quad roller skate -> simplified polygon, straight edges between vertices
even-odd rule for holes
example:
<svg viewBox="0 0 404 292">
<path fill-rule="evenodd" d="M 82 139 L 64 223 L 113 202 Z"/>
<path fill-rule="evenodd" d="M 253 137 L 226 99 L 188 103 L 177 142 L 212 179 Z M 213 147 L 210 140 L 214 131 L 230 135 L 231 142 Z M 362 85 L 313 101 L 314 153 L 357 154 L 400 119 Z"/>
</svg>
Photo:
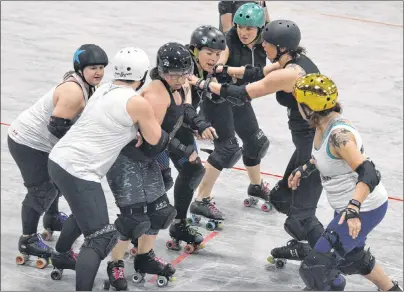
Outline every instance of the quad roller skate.
<svg viewBox="0 0 404 292">
<path fill-rule="evenodd" d="M 307 243 L 303 243 L 293 239 L 288 241 L 287 245 L 282 247 L 275 248 L 271 250 L 271 255 L 267 259 L 268 262 L 275 265 L 277 269 L 282 269 L 285 265 L 288 260 L 303 261 L 311 249 Z"/>
<path fill-rule="evenodd" d="M 128 290 L 127 289 L 127 282 L 125 278 L 124 271 L 124 261 L 120 260 L 116 262 L 112 261 L 109 261 L 107 267 L 108 280 L 105 280 L 103 284 L 103 289 L 105 290 L 109 290 L 111 285 L 113 287 L 118 291 Z"/>
<path fill-rule="evenodd" d="M 43 217 L 43 227 L 46 229 L 42 232 L 42 236 L 46 241 L 50 241 L 52 237 L 54 231 L 61 231 L 63 226 L 63 223 L 69 218 L 66 214 L 62 212 L 57 212 L 59 213 L 45 213 Z"/>
<path fill-rule="evenodd" d="M 77 261 L 78 254 L 74 253 L 73 250 L 69 250 L 68 252 L 60 253 L 55 252 L 51 257 L 52 264 L 54 268 L 50 275 L 52 280 L 61 280 L 62 278 L 64 268 L 65 269 L 71 270 L 75 270 L 76 261 Z"/>
<path fill-rule="evenodd" d="M 262 181 L 260 185 L 256 185 L 252 184 L 249 185 L 247 193 L 248 193 L 248 197 L 244 201 L 244 206 L 247 207 L 251 207 L 256 206 L 260 199 L 264 201 L 264 202 L 261 206 L 261 210 L 265 212 L 268 212 L 272 210 L 272 204 L 270 203 L 269 196 L 270 191 L 269 188 L 269 184 Z"/>
<path fill-rule="evenodd" d="M 181 222 L 172 224 L 169 229 L 169 233 L 172 240 L 166 241 L 166 247 L 169 249 L 179 251 L 181 248 L 180 244 L 183 240 L 187 243 L 184 249 L 185 253 L 191 254 L 196 251 L 205 247 L 201 244 L 204 238 L 201 233 L 200 233 L 195 229 L 189 226 L 186 222 L 186 220 L 181 220 Z"/>
<path fill-rule="evenodd" d="M 137 254 L 134 261 L 135 274 L 132 277 L 132 281 L 137 284 L 142 282 L 144 279 L 146 274 L 152 274 L 157 275 L 157 287 L 163 287 L 167 285 L 169 281 L 174 281 L 175 279 L 173 276 L 176 270 L 172 265 L 159 258 L 155 256 L 153 249 L 149 253 L 145 254 Z"/>
<path fill-rule="evenodd" d="M 36 267 L 42 269 L 46 267 L 50 262 L 49 260 L 54 250 L 50 247 L 45 244 L 39 234 L 35 234 L 27 237 L 21 236 L 19 240 L 18 247 L 19 251 L 21 254 L 16 257 L 16 263 L 19 265 L 23 265 L 27 263 L 31 256 L 35 256 L 38 258 L 35 263 Z"/>
<path fill-rule="evenodd" d="M 187 223 L 193 225 L 199 225 L 201 220 L 201 216 L 209 219 L 205 226 L 207 230 L 212 231 L 216 229 L 222 229 L 223 225 L 222 221 L 225 220 L 225 216 L 221 211 L 217 209 L 214 203 L 211 198 L 203 198 L 202 201 L 195 201 L 190 205 L 190 209 L 191 217 L 187 219 Z"/>
</svg>

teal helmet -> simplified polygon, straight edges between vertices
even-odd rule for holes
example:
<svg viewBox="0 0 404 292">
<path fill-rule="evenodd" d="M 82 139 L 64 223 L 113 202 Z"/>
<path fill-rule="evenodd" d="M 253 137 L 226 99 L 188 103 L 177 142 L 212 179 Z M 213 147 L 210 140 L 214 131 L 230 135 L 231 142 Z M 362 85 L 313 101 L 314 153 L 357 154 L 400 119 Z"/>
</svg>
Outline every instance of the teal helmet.
<svg viewBox="0 0 404 292">
<path fill-rule="evenodd" d="M 264 27 L 265 23 L 265 13 L 263 8 L 259 5 L 255 3 L 247 3 L 239 7 L 235 14 L 234 13 L 233 23 L 241 26 L 256 27 L 261 29 Z"/>
</svg>

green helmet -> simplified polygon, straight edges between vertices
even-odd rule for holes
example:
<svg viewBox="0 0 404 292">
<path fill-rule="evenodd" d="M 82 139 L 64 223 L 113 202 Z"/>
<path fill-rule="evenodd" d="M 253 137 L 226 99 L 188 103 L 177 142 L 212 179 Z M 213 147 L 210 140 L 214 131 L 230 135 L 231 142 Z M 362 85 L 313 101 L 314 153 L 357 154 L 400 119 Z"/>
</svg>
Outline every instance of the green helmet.
<svg viewBox="0 0 404 292">
<path fill-rule="evenodd" d="M 233 22 L 235 24 L 242 26 L 255 27 L 259 28 L 263 28 L 265 24 L 265 16 L 264 9 L 259 5 L 255 3 L 247 3 L 239 7 L 239 8 L 234 15 Z"/>
</svg>

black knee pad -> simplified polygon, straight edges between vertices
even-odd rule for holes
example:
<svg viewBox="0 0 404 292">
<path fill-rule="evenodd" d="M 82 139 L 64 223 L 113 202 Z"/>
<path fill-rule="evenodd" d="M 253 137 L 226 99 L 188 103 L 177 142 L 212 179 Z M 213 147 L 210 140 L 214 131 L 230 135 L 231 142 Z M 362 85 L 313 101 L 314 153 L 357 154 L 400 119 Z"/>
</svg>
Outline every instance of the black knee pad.
<svg viewBox="0 0 404 292">
<path fill-rule="evenodd" d="M 289 212 L 290 207 L 291 203 L 289 194 L 292 190 L 284 186 L 284 181 L 280 180 L 275 185 L 270 192 L 270 202 L 273 207 L 279 212 L 284 214 L 288 214 Z"/>
<path fill-rule="evenodd" d="M 176 210 L 170 203 L 166 194 L 165 194 L 159 198 L 155 201 L 151 203 L 147 204 L 147 213 L 149 217 L 152 229 L 166 229 L 170 226 L 174 219 L 177 214 Z"/>
<path fill-rule="evenodd" d="M 122 236 L 122 240 L 127 240 L 137 238 L 144 234 L 151 226 L 150 220 L 147 214 L 147 207 L 145 203 L 136 204 L 124 207 L 120 207 L 121 213 L 115 221 L 115 226 Z"/>
<path fill-rule="evenodd" d="M 237 140 L 235 137 L 222 141 L 215 141 L 215 148 L 213 152 L 209 156 L 207 161 L 218 170 L 222 170 L 224 168 L 231 168 L 239 161 L 242 156 L 242 153 Z"/>
<path fill-rule="evenodd" d="M 314 291 L 325 291 L 330 290 L 329 287 L 331 287 L 334 280 L 339 276 L 339 272 L 337 268 L 337 262 L 335 257 L 330 253 L 320 253 L 312 249 L 307 256 L 302 262 L 299 269 L 299 273 L 302 279 L 306 285 L 307 290 Z"/>
<path fill-rule="evenodd" d="M 370 274 L 373 269 L 375 265 L 375 258 L 370 252 L 369 248 L 366 252 L 363 247 L 353 249 L 351 252 L 346 254 L 344 258 L 338 262 L 338 267 L 343 274 L 348 275 L 358 274 L 361 275 L 366 275 Z"/>
<path fill-rule="evenodd" d="M 318 240 L 324 232 L 324 228 L 322 224 L 315 215 L 312 216 L 307 218 L 303 220 L 304 231 L 306 235 L 306 239 L 311 247 L 314 247 Z"/>
<path fill-rule="evenodd" d="M 59 194 L 59 193 L 55 186 L 51 181 L 47 181 L 38 186 L 27 187 L 28 192 L 22 204 L 33 209 L 37 212 L 42 215 L 46 210 L 48 210 L 52 203 L 56 198 Z"/>
<path fill-rule="evenodd" d="M 261 159 L 265 156 L 268 151 L 270 144 L 270 142 L 264 133 L 261 129 L 257 129 L 259 130 L 251 136 L 245 143 L 243 143 L 242 153 L 244 157 L 252 159 Z"/>
<path fill-rule="evenodd" d="M 187 181 L 188 186 L 191 190 L 195 190 L 199 185 L 206 171 L 206 170 L 202 164 L 203 163 L 188 163 L 188 162 L 183 165 L 179 171 L 178 178 L 179 179 Z"/>
<path fill-rule="evenodd" d="M 83 246 L 84 247 L 92 248 L 100 257 L 103 261 L 106 258 L 116 244 L 119 238 L 119 234 L 114 225 L 110 224 L 88 236 L 86 236 L 84 241 Z"/>
<path fill-rule="evenodd" d="M 287 218 L 284 224 L 284 229 L 290 236 L 299 241 L 306 240 L 307 240 L 307 234 L 304 227 L 302 220 L 293 216 Z"/>
<path fill-rule="evenodd" d="M 161 170 L 166 193 L 169 189 L 171 189 L 174 184 L 173 177 L 172 179 L 171 172 L 171 168 L 166 168 Z"/>
</svg>

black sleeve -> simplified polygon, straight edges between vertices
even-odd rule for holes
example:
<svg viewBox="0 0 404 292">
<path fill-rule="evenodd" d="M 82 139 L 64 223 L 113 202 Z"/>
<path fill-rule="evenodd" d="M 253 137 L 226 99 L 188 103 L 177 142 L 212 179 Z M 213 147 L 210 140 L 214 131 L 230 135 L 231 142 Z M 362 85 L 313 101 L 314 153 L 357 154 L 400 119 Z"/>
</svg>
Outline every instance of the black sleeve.
<svg viewBox="0 0 404 292">
<path fill-rule="evenodd" d="M 218 10 L 220 15 L 223 15 L 228 13 L 232 13 L 232 1 L 219 1 L 218 6 Z"/>
</svg>

